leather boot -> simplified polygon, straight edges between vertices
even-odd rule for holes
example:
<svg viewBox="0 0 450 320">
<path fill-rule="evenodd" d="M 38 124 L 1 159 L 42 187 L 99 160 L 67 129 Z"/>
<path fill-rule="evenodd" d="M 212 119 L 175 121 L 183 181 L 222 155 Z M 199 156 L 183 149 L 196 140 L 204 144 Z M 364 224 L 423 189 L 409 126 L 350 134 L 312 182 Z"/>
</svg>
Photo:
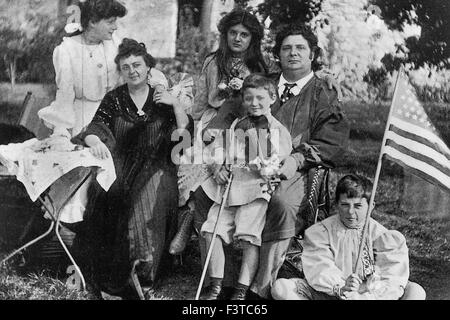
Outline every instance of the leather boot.
<svg viewBox="0 0 450 320">
<path fill-rule="evenodd" d="M 199 298 L 199 300 L 218 300 L 219 295 L 221 294 L 222 288 L 222 280 L 218 281 L 211 281 L 211 284 L 207 287 L 205 291 Z"/>
<path fill-rule="evenodd" d="M 191 235 L 194 216 L 194 211 L 189 208 L 180 213 L 181 217 L 181 223 L 177 232 L 170 244 L 169 251 L 171 255 L 177 255 L 181 254 L 184 250 L 189 239 Z"/>
<path fill-rule="evenodd" d="M 246 300 L 247 294 L 248 289 L 241 287 L 235 287 L 231 296 L 230 295 L 230 300 Z"/>
</svg>

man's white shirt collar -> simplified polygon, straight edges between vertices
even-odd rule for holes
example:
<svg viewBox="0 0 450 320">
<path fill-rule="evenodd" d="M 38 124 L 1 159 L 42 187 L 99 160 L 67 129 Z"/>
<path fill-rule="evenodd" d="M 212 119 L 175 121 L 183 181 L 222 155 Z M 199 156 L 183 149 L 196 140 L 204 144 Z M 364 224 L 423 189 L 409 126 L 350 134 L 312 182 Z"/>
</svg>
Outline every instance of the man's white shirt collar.
<svg viewBox="0 0 450 320">
<path fill-rule="evenodd" d="M 312 79 L 314 75 L 314 71 L 311 71 L 308 75 L 300 79 L 296 82 L 296 86 L 294 86 L 291 90 L 291 91 L 295 96 L 299 94 L 303 87 Z M 280 97 L 281 97 L 284 91 L 286 82 L 287 83 L 292 83 L 288 81 L 284 78 L 283 74 L 281 74 L 278 86 L 278 92 Z"/>
</svg>

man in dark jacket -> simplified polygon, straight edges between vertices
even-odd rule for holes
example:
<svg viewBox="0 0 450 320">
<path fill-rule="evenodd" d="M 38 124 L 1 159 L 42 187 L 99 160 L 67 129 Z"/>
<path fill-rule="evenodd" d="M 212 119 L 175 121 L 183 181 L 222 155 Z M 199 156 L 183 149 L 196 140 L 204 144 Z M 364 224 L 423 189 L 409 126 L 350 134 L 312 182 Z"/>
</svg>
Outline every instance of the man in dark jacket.
<svg viewBox="0 0 450 320">
<path fill-rule="evenodd" d="M 266 223 L 262 238 L 259 269 L 251 289 L 252 292 L 263 298 L 270 298 L 270 287 L 276 279 L 292 238 L 305 229 L 306 224 L 300 213 L 306 208 L 306 197 L 309 169 L 319 166 L 333 168 L 338 158 L 345 151 L 349 135 L 349 124 L 338 100 L 337 91 L 330 89 L 326 80 L 320 79 L 313 73 L 317 66 L 317 59 L 320 51 L 317 39 L 309 27 L 302 25 L 288 25 L 277 34 L 274 53 L 279 58 L 282 72 L 273 76 L 276 81 L 280 98 L 272 107 L 272 115 L 289 129 L 293 143 L 293 152 L 284 162 L 281 168 L 281 181 L 269 204 Z M 195 226 L 200 228 L 205 219 L 212 203 L 200 187 L 194 194 L 196 205 Z M 223 130 L 235 117 L 222 107 L 215 120 Z M 221 291 L 222 283 L 211 283 L 208 289 L 211 298 L 217 298 Z"/>
<path fill-rule="evenodd" d="M 261 297 L 266 298 L 270 297 L 270 287 L 276 279 L 278 272 L 284 261 L 291 239 L 300 232 L 304 230 L 305 222 L 299 213 L 306 209 L 306 198 L 308 169 L 320 166 L 333 169 L 339 156 L 343 154 L 347 146 L 349 134 L 349 123 L 338 101 L 337 92 L 329 89 L 325 81 L 315 76 L 313 70 L 317 62 L 319 51 L 317 38 L 313 33 L 310 28 L 304 25 L 288 25 L 277 34 L 274 52 L 280 61 L 282 71 L 278 78 L 278 87 L 280 99 L 272 108 L 272 113 L 291 133 L 293 144 L 293 152 L 285 161 L 280 171 L 282 180 L 269 204 L 260 255 L 260 267 L 251 290 Z"/>
</svg>

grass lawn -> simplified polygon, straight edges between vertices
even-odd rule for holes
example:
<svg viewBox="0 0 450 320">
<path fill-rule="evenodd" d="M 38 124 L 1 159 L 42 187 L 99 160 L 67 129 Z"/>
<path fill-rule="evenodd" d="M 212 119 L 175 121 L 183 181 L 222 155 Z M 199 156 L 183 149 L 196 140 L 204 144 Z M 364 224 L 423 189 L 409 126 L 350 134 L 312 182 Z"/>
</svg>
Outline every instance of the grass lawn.
<svg viewBox="0 0 450 320">
<path fill-rule="evenodd" d="M 418 282 L 425 288 L 429 299 L 450 299 L 450 220 L 450 215 L 440 217 L 424 215 L 415 215 L 405 211 L 402 207 L 404 176 L 402 168 L 385 160 L 383 167 L 376 198 L 378 212 L 373 217 L 390 229 L 397 229 L 406 236 L 410 254 L 410 262 L 411 280 Z M 331 176 L 331 190 L 335 186 L 338 179 L 345 174 L 351 172 L 360 173 L 372 179 L 374 176 L 389 106 L 388 104 L 373 104 L 345 103 L 345 109 L 351 122 L 351 130 L 349 147 Z M 24 272 L 10 267 L 0 270 L 0 299 L 74 299 L 79 300 L 92 299 L 91 295 L 67 290 L 64 285 L 64 278 L 36 270 Z M 148 294 L 151 300 L 168 299 L 193 299 L 200 276 L 199 254 L 196 248 L 197 241 L 191 241 L 184 255 L 183 265 L 175 264 L 169 274 L 162 279 L 160 284 Z M 450 105 L 427 104 L 426 107 L 432 120 L 450 146 Z M 13 112 L 10 107 L 0 106 L 0 121 L 12 122 L 19 113 L 16 108 Z"/>
</svg>

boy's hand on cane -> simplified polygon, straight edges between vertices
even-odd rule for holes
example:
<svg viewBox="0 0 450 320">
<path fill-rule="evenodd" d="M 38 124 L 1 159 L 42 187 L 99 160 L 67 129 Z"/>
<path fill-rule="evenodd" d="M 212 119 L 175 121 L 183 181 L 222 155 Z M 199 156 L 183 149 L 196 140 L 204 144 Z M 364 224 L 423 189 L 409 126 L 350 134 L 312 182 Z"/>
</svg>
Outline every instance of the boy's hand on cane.
<svg viewBox="0 0 450 320">
<path fill-rule="evenodd" d="M 226 168 L 224 165 L 216 165 L 213 171 L 213 177 L 218 184 L 221 185 L 225 185 L 228 181 L 230 173 Z"/>
</svg>

